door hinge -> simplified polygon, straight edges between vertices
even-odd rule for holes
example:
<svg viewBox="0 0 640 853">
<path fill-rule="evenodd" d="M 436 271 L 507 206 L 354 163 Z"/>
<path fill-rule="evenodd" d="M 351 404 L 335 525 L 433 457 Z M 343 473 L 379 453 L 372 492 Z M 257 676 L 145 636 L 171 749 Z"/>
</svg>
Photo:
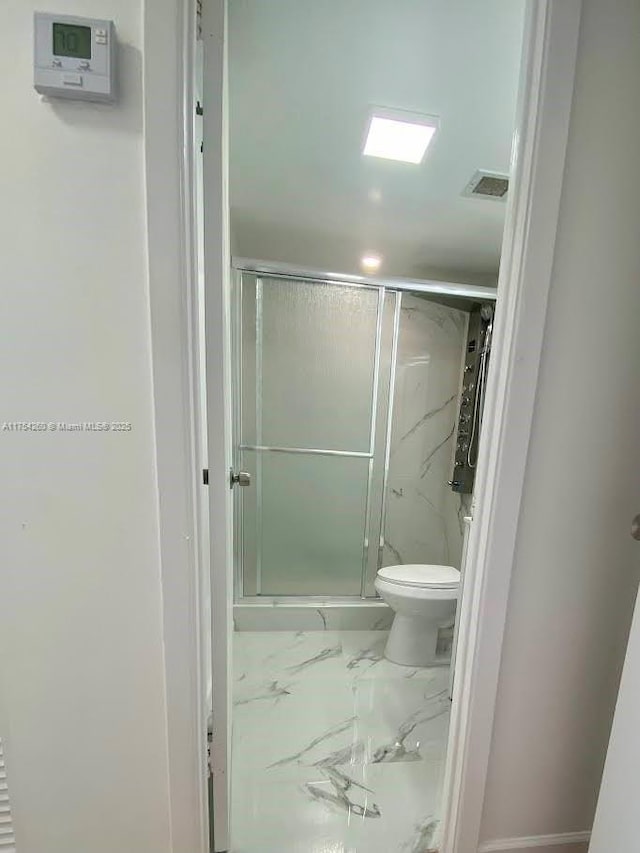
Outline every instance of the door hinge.
<svg viewBox="0 0 640 853">
<path fill-rule="evenodd" d="M 202 481 L 204 485 L 208 485 L 209 483 L 209 470 L 208 468 L 204 468 L 203 470 L 202 468 Z"/>
<path fill-rule="evenodd" d="M 197 116 L 202 116 L 204 112 L 203 108 L 200 102 L 201 101 L 197 101 L 195 109 L 195 112 Z"/>
<path fill-rule="evenodd" d="M 206 756 L 208 771 L 211 778 L 213 777 L 213 758 L 212 754 L 213 744 L 213 730 L 212 723 L 210 720 L 207 727 L 207 747 Z"/>
</svg>

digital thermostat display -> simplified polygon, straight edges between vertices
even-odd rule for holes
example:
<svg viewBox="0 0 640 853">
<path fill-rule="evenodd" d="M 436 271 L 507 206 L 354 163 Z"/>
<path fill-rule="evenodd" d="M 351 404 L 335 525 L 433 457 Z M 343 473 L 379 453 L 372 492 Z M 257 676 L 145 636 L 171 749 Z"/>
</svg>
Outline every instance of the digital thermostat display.
<svg viewBox="0 0 640 853">
<path fill-rule="evenodd" d="M 34 14 L 34 87 L 41 94 L 50 97 L 92 101 L 110 102 L 115 100 L 116 62 L 117 53 L 115 27 L 111 20 L 90 18 L 72 15 L 41 13 Z"/>
<path fill-rule="evenodd" d="M 91 59 L 91 27 L 72 25 L 54 22 L 52 26 L 53 42 L 53 53 L 57 56 L 75 57 L 83 59 Z"/>
</svg>

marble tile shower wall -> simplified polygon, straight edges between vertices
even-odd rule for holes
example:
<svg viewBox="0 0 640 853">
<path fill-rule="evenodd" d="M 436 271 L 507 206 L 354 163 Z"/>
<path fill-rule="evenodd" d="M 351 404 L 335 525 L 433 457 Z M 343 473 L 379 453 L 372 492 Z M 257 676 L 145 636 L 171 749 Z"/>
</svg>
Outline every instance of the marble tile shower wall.
<svg viewBox="0 0 640 853">
<path fill-rule="evenodd" d="M 463 536 L 463 516 L 466 512 L 461 496 L 451 491 L 448 482 L 451 476 L 463 352 L 466 342 L 468 314 L 406 293 L 402 299 L 390 457 L 383 565 L 419 563 L 445 564 L 460 567 Z"/>
</svg>

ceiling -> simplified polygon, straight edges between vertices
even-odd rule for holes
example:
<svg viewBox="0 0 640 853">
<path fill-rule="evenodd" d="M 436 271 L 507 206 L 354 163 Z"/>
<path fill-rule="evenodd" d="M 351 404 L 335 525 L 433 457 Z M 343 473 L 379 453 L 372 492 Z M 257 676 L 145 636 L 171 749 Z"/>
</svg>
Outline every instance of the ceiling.
<svg viewBox="0 0 640 853">
<path fill-rule="evenodd" d="M 461 193 L 477 169 L 509 173 L 525 0 L 229 0 L 230 183 L 232 248 L 235 255 L 358 274 L 360 256 L 369 251 L 384 256 L 380 274 L 491 283 L 496 280 L 505 210 L 505 202 L 463 197 Z M 437 115 L 441 124 L 422 164 L 415 165 L 361 156 L 371 105 Z"/>
</svg>

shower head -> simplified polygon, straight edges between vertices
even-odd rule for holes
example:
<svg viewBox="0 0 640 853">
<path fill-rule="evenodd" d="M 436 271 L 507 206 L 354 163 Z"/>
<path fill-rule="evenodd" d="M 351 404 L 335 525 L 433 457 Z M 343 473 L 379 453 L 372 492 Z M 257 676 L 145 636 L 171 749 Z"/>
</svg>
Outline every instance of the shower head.
<svg viewBox="0 0 640 853">
<path fill-rule="evenodd" d="M 494 310 L 493 305 L 486 303 L 482 305 L 480 311 L 481 317 L 485 322 L 489 322 L 493 320 Z"/>
<path fill-rule="evenodd" d="M 484 358 L 490 352 L 491 348 L 493 326 L 494 310 L 494 305 L 485 302 L 481 307 L 480 312 L 481 319 L 484 324 L 484 337 L 482 350 Z"/>
</svg>

